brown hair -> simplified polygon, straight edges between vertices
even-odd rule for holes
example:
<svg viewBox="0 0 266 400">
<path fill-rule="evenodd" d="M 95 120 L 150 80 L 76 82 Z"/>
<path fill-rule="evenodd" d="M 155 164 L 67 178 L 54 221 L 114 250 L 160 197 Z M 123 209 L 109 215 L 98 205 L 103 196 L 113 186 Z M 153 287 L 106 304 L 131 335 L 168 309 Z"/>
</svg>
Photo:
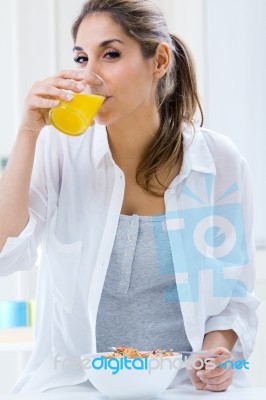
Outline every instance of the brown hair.
<svg viewBox="0 0 266 400">
<path fill-rule="evenodd" d="M 150 0 L 89 0 L 84 5 L 72 28 L 72 35 L 75 42 L 80 24 L 86 16 L 96 13 L 107 13 L 115 22 L 119 24 L 126 34 L 137 41 L 145 58 L 152 58 L 155 54 L 159 42 L 166 42 L 169 46 L 172 55 L 170 66 L 166 74 L 160 79 L 157 89 L 157 101 L 160 118 L 160 126 L 149 149 L 138 166 L 136 174 L 136 181 L 142 188 L 155 195 L 162 196 L 164 191 L 158 191 L 152 181 L 154 177 L 164 190 L 166 188 L 157 178 L 157 173 L 164 168 L 170 171 L 182 154 L 182 131 L 184 122 L 188 123 L 193 125 L 195 113 L 198 107 L 201 117 L 201 126 L 203 122 L 203 114 L 198 95 L 194 64 L 190 53 L 185 44 L 176 36 L 169 33 L 163 14 L 159 8 Z"/>
</svg>

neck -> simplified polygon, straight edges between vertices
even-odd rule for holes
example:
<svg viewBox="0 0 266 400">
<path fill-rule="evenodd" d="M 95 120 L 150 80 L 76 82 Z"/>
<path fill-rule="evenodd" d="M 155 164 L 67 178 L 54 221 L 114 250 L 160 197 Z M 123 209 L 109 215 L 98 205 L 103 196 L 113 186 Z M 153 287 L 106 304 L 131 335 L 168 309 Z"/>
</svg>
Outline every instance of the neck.
<svg viewBox="0 0 266 400">
<path fill-rule="evenodd" d="M 112 154 L 115 161 L 122 169 L 133 165 L 137 166 L 142 159 L 146 151 L 154 139 L 154 136 L 159 128 L 160 124 L 160 118 L 157 109 L 147 112 L 147 110 L 141 112 L 136 115 L 135 113 L 125 119 L 111 125 L 107 127 L 109 143 Z"/>
</svg>

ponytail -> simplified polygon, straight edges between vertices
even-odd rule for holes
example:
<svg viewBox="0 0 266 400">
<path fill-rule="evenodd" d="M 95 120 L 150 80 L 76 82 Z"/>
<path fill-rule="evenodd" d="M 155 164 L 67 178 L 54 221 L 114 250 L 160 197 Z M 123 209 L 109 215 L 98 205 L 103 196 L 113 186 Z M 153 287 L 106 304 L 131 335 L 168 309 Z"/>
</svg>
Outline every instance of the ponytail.
<svg viewBox="0 0 266 400">
<path fill-rule="evenodd" d="M 194 62 L 191 54 L 189 50 L 183 42 L 176 36 L 170 33 L 170 36 L 174 45 L 174 52 L 173 50 L 175 64 L 174 73 L 175 89 L 172 95 L 173 99 L 171 100 L 175 103 L 176 113 L 178 112 L 183 120 L 188 123 L 193 123 L 195 114 L 198 108 L 201 118 L 200 126 L 203 126 L 203 112 L 199 98 L 197 88 L 197 83 Z"/>
</svg>

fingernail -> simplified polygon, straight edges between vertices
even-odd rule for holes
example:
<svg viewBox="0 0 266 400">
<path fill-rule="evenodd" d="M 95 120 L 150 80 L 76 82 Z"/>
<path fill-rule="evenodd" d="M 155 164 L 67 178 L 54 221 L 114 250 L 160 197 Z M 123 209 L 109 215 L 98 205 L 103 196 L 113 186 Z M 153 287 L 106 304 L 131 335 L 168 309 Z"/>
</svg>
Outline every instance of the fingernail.
<svg viewBox="0 0 266 400">
<path fill-rule="evenodd" d="M 76 86 L 78 90 L 84 90 L 85 88 L 85 86 L 79 83 L 78 82 L 77 86 Z"/>
<path fill-rule="evenodd" d="M 65 96 L 66 99 L 68 100 L 72 100 L 73 99 L 73 95 L 72 95 L 69 93 L 68 92 Z"/>
<path fill-rule="evenodd" d="M 203 378 L 203 373 L 201 372 L 197 372 L 197 375 L 200 379 Z"/>
<path fill-rule="evenodd" d="M 204 383 L 204 378 L 202 374 L 197 373 L 197 377 Z"/>
</svg>

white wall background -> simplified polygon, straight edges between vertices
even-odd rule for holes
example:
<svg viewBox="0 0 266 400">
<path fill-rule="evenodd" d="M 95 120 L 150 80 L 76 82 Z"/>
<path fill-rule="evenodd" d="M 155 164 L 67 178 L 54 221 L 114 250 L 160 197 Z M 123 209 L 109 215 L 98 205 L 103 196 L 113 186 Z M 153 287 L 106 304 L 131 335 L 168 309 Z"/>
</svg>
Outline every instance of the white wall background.
<svg viewBox="0 0 266 400">
<path fill-rule="evenodd" d="M 266 65 L 266 31 L 265 27 L 266 15 L 266 0 L 155 0 L 165 13 L 168 23 L 170 32 L 180 35 L 191 49 L 196 62 L 200 92 L 205 110 L 206 126 L 232 137 L 243 154 L 250 163 L 254 175 L 257 245 L 266 247 L 266 212 L 264 206 L 266 202 L 266 185 L 264 185 L 264 172 L 266 168 L 264 153 L 266 139 L 263 121 L 265 105 L 266 81 L 265 77 Z M 72 68 L 72 41 L 70 33 L 70 27 L 84 0 L 10 0 L 1 2 L 0 25 L 0 42 L 2 53 L 0 68 L 1 78 L 0 114 L 1 118 L 0 143 L 0 157 L 8 155 L 15 137 L 23 106 L 23 99 L 33 82 L 50 75 L 63 68 Z M 36 268 L 32 272 L 18 273 L 0 280 L 0 299 L 30 299 L 34 296 Z M 7 391 L 20 372 L 23 362 L 28 355 L 0 354 L 0 376 L 8 379 L 0 379 L 0 393 Z M 265 372 L 261 363 L 266 352 L 264 341 L 266 302 L 266 298 L 260 310 L 261 322 L 257 346 L 253 357 L 255 366 L 252 380 L 255 385 L 265 386 L 263 379 Z M 266 277 L 264 265 L 266 260 L 266 252 L 259 252 L 258 293 L 263 297 L 266 290 Z"/>
<path fill-rule="evenodd" d="M 266 90 L 266 0 L 205 0 L 204 5 L 205 9 L 204 13 L 206 22 L 205 27 L 205 52 L 206 56 L 205 69 L 205 92 L 207 125 L 213 129 L 230 136 L 249 163 L 253 172 L 255 195 L 255 224 L 257 247 L 266 246 L 266 187 L 265 183 L 266 161 L 265 155 L 266 143 L 265 112 L 266 100 L 265 96 Z"/>
</svg>

